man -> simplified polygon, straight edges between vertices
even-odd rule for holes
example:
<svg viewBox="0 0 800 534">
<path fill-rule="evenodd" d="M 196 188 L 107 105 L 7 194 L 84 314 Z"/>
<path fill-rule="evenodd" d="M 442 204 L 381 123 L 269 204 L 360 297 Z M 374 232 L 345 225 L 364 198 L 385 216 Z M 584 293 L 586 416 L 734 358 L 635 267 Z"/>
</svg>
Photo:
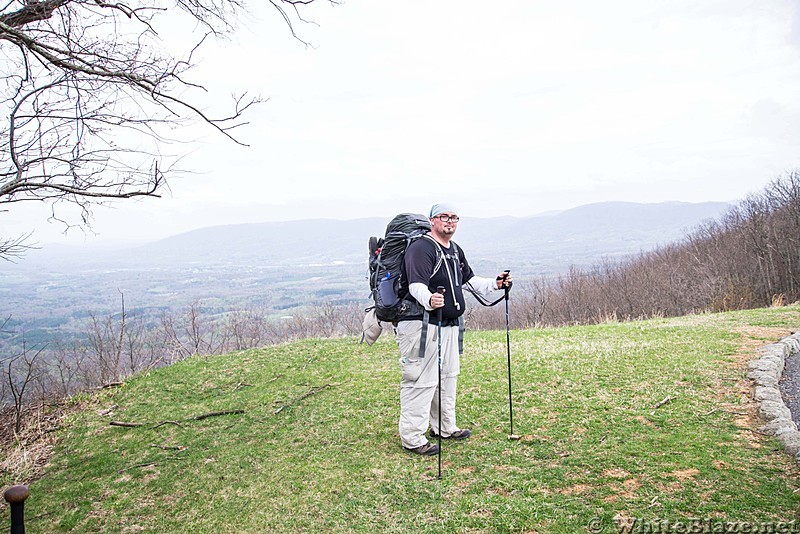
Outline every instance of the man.
<svg viewBox="0 0 800 534">
<path fill-rule="evenodd" d="M 425 434 L 430 423 L 432 438 L 441 434 L 442 439 L 467 439 L 471 434 L 470 430 L 457 427 L 455 413 L 457 376 L 460 370 L 460 331 L 463 327 L 464 297 L 462 286 L 466 283 L 471 290 L 483 296 L 510 286 L 512 280 L 508 273 L 503 273 L 495 279 L 483 278 L 474 275 L 462 250 L 451 240 L 456 230 L 459 219 L 456 208 L 451 204 L 443 203 L 432 206 L 429 216 L 432 228 L 429 233 L 411 243 L 406 251 L 403 268 L 410 295 L 425 308 L 424 315 L 403 318 L 396 326 L 396 338 L 401 356 L 402 377 L 400 392 L 401 409 L 399 427 L 402 445 L 408 451 L 423 455 L 436 455 L 439 450 L 438 445 L 427 441 Z M 440 309 L 442 318 L 441 339 L 441 421 L 439 420 L 438 369 L 438 315 Z M 420 354 L 420 342 L 424 338 L 424 354 Z M 437 287 L 445 287 L 444 294 L 437 293 Z"/>
</svg>

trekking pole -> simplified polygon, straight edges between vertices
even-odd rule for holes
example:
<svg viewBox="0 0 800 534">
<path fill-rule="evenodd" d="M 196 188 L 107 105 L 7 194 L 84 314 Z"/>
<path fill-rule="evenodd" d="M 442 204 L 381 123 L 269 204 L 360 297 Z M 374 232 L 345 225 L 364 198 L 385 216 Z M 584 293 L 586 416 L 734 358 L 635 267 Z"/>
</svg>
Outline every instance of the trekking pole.
<svg viewBox="0 0 800 534">
<path fill-rule="evenodd" d="M 438 345 L 438 428 L 437 434 L 438 440 L 438 474 L 437 478 L 441 480 L 442 476 L 442 425 L 441 408 L 442 404 L 441 385 L 442 357 L 442 342 L 441 338 L 442 332 L 442 307 L 437 309 L 438 325 L 437 335 Z M 437 286 L 437 293 L 444 295 L 446 289 L 442 286 Z"/>
<path fill-rule="evenodd" d="M 511 372 L 510 330 L 509 321 L 509 294 L 511 283 L 505 285 L 510 270 L 504 270 L 503 282 L 505 291 L 504 300 L 505 298 L 505 317 L 507 344 L 507 358 L 508 380 L 508 396 L 509 406 L 510 428 L 509 440 L 519 440 L 520 436 L 514 434 L 513 423 L 512 383 Z"/>
<path fill-rule="evenodd" d="M 10 530 L 11 534 L 25 534 L 24 517 L 24 501 L 29 497 L 29 490 L 27 486 L 21 485 L 17 485 L 11 487 L 4 492 L 3 497 L 10 504 L 11 512 L 11 526 Z"/>
</svg>

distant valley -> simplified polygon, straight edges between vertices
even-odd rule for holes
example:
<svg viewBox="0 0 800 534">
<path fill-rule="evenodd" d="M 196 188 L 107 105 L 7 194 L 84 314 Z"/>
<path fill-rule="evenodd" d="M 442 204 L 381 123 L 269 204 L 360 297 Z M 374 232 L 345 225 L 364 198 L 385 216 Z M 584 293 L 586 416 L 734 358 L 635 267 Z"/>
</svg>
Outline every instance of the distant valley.
<svg viewBox="0 0 800 534">
<path fill-rule="evenodd" d="M 199 304 L 205 314 L 222 314 L 235 308 L 256 307 L 272 310 L 275 315 L 289 314 L 320 303 L 346 304 L 355 302 L 368 304 L 367 245 L 370 235 L 382 235 L 391 216 L 348 220 L 307 220 L 207 227 L 141 246 L 119 250 L 87 253 L 86 247 L 54 247 L 33 251 L 16 263 L 0 263 L 0 317 L 12 316 L 14 325 L 22 325 L 35 337 L 45 337 L 53 332 L 67 330 L 90 313 L 107 314 L 118 311 L 122 292 L 129 311 L 155 317 L 162 312 Z M 687 231 L 704 220 L 718 217 L 730 207 L 727 203 L 670 203 L 646 204 L 615 202 L 586 205 L 554 214 L 530 217 L 462 218 L 456 238 L 477 273 L 489 276 L 510 268 L 518 280 L 566 272 L 571 265 L 590 266 L 605 258 L 618 258 L 682 239 Z"/>
</svg>

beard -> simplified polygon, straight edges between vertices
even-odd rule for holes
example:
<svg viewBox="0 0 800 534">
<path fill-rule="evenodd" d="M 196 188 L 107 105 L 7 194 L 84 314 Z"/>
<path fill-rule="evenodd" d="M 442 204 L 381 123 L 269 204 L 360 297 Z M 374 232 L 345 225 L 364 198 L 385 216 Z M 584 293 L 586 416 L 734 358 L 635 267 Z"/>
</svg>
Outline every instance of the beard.
<svg viewBox="0 0 800 534">
<path fill-rule="evenodd" d="M 442 235 L 448 237 L 446 238 L 451 238 L 454 234 L 457 228 L 453 227 L 442 227 L 441 232 Z"/>
<path fill-rule="evenodd" d="M 442 240 L 447 241 L 451 239 L 455 232 L 457 228 L 455 225 L 447 226 L 443 224 L 439 225 L 435 224 L 430 232 Z"/>
</svg>

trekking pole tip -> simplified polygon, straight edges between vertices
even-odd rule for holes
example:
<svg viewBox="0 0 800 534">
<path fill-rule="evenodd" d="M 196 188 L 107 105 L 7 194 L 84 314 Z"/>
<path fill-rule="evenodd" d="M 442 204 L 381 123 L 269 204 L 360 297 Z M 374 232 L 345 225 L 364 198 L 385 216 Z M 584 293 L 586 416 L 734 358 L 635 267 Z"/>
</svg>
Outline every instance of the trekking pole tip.
<svg viewBox="0 0 800 534">
<path fill-rule="evenodd" d="M 514 434 L 510 434 L 508 437 L 509 440 L 513 441 L 517 441 L 521 439 L 519 435 Z"/>
</svg>

